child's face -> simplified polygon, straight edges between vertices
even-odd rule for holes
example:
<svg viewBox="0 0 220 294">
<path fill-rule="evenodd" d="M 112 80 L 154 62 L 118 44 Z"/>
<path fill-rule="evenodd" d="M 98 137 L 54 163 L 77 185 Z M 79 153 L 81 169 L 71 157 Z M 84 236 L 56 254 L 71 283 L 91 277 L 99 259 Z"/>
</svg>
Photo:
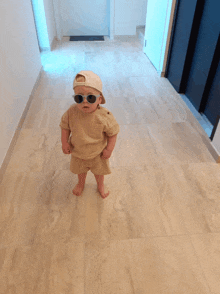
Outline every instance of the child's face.
<svg viewBox="0 0 220 294">
<path fill-rule="evenodd" d="M 94 112 L 97 108 L 98 104 L 100 104 L 102 101 L 102 97 L 100 96 L 96 101 L 95 103 L 91 104 L 90 104 L 84 96 L 84 102 L 77 104 L 78 109 L 84 112 L 85 113 L 90 113 Z M 93 88 L 84 86 L 78 86 L 74 88 L 74 90 L 75 94 L 79 94 L 86 95 L 92 94 L 98 96 L 100 95 L 100 92 L 97 90 Z"/>
</svg>

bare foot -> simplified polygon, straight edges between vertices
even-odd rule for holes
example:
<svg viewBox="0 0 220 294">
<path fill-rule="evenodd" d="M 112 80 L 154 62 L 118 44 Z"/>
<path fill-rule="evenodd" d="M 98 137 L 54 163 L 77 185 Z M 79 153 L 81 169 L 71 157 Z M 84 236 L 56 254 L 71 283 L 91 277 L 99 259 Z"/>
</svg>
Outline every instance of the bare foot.
<svg viewBox="0 0 220 294">
<path fill-rule="evenodd" d="M 80 196 L 84 188 L 84 185 L 80 185 L 79 182 L 74 188 L 72 192 L 73 192 L 74 195 L 79 196 Z"/>
<path fill-rule="evenodd" d="M 100 184 L 98 187 L 98 191 L 100 192 L 101 196 L 103 199 L 107 197 L 109 195 L 109 191 L 106 193 L 104 193 L 104 184 Z"/>
</svg>

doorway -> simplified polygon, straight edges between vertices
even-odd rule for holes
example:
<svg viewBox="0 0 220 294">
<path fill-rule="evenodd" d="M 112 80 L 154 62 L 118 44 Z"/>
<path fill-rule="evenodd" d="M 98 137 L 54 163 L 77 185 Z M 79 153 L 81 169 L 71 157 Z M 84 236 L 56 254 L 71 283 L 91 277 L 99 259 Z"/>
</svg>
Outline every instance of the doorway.
<svg viewBox="0 0 220 294">
<path fill-rule="evenodd" d="M 110 36 L 113 30 L 112 23 L 110 19 L 112 14 L 112 9 L 114 9 L 114 0 L 98 0 L 94 2 L 87 0 L 79 1 L 81 0 L 53 0 L 54 4 L 55 17 L 57 29 L 57 36 L 60 41 L 63 36 L 86 36 L 90 35 L 97 36 Z"/>
</svg>

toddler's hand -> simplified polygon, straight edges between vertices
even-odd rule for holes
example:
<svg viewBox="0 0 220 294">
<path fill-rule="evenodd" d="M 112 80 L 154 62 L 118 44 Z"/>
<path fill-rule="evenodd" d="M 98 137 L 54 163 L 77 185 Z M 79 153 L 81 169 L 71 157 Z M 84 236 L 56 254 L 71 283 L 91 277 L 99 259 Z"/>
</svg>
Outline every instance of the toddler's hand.
<svg viewBox="0 0 220 294">
<path fill-rule="evenodd" d="M 111 155 L 112 151 L 110 151 L 106 149 L 104 149 L 101 154 L 101 158 L 104 159 L 109 159 Z"/>
<path fill-rule="evenodd" d="M 71 145 L 68 143 L 64 143 L 66 144 L 62 144 L 62 149 L 64 154 L 70 154 L 71 152 Z"/>
</svg>

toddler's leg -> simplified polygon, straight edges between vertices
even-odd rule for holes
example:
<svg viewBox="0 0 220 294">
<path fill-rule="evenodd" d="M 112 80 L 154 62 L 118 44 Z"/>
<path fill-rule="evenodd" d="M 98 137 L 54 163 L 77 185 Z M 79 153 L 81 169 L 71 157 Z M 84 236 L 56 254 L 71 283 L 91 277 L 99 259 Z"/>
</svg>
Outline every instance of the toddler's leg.
<svg viewBox="0 0 220 294">
<path fill-rule="evenodd" d="M 84 188 L 86 178 L 87 174 L 88 173 L 84 173 L 82 174 L 78 174 L 78 184 L 74 187 L 73 191 L 72 191 L 74 195 L 79 196 L 80 196 Z"/>
<path fill-rule="evenodd" d="M 102 197 L 102 198 L 106 198 L 109 194 L 109 190 L 107 193 L 104 193 L 104 175 L 94 175 L 96 179 L 97 182 L 97 186 L 100 193 Z"/>
</svg>

